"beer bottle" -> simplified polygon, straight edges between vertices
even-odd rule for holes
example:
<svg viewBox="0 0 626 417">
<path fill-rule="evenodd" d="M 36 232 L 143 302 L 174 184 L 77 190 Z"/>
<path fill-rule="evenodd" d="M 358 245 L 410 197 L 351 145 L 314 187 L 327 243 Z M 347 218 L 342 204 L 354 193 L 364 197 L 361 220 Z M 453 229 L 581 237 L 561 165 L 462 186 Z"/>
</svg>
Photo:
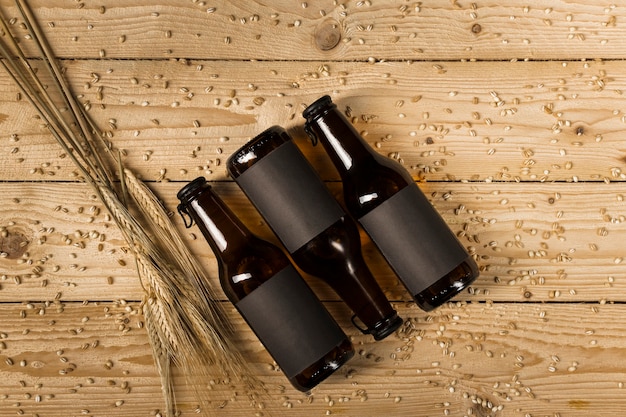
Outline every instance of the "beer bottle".
<svg viewBox="0 0 626 417">
<path fill-rule="evenodd" d="M 318 176 L 287 132 L 282 127 L 273 126 L 258 135 L 233 154 L 226 163 L 228 171 L 263 216 L 290 254 L 295 264 L 304 271 L 325 281 L 354 312 L 353 322 L 362 332 L 373 335 L 375 340 L 381 340 L 397 329 L 403 322 L 385 296 L 363 259 L 358 226 L 344 211 Z M 355 320 L 355 316 L 366 326 L 364 330 Z"/>
<path fill-rule="evenodd" d="M 478 268 L 474 260 L 468 253 L 416 184 L 407 170 L 396 161 L 378 153 L 366 142 L 327 95 L 310 104 L 304 111 L 305 130 L 315 144 L 320 140 L 340 175 L 343 183 L 343 195 L 349 213 L 355 217 L 365 230 L 418 304 L 424 310 L 429 311 L 449 300 L 473 282 L 478 277 Z"/>
<path fill-rule="evenodd" d="M 180 190 L 178 196 L 181 202 L 178 209 L 188 228 L 195 222 L 207 240 L 217 259 L 220 283 L 227 298 L 232 302 L 295 388 L 306 393 L 330 375 L 354 355 L 353 346 L 345 334 L 302 278 L 281 249 L 253 235 L 215 193 L 204 177 L 199 177 Z"/>
</svg>

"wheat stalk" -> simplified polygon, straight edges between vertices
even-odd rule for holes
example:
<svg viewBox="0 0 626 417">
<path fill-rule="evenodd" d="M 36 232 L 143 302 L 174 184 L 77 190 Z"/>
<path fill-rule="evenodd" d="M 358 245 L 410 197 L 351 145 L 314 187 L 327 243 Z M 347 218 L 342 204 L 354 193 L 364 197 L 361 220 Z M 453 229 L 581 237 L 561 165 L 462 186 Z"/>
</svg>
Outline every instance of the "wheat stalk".
<svg viewBox="0 0 626 417">
<path fill-rule="evenodd" d="M 215 291 L 210 285 L 205 272 L 190 252 L 154 193 L 128 169 L 124 168 L 120 157 L 115 155 L 99 130 L 73 95 L 54 56 L 25 0 L 15 0 L 18 8 L 43 62 L 53 81 L 53 88 L 45 88 L 17 42 L 11 36 L 5 18 L 1 15 L 0 63 L 26 96 L 59 144 L 81 172 L 82 179 L 90 184 L 117 224 L 135 257 L 139 277 L 144 290 L 142 305 L 147 331 L 161 380 L 168 416 L 175 413 L 176 405 L 171 368 L 172 364 L 180 367 L 192 386 L 197 387 L 215 372 L 226 378 L 238 378 L 250 392 L 258 394 L 264 391 L 262 383 L 256 379 L 231 339 L 233 328 L 224 319 L 225 315 Z M 62 113 L 55 103 L 55 98 L 71 111 Z M 120 184 L 113 180 L 111 172 L 119 169 Z M 204 401 L 203 394 L 207 390 L 197 390 L 199 400 Z M 194 380 L 192 376 L 198 376 L 201 380 Z M 131 198 L 135 206 L 130 206 Z M 76 132 L 71 126 L 77 126 Z"/>
<path fill-rule="evenodd" d="M 166 411 L 166 416 L 174 415 L 175 411 L 175 393 L 170 375 L 172 370 L 170 369 L 171 361 L 167 352 L 162 343 L 163 337 L 161 330 L 156 324 L 160 322 L 162 323 L 166 322 L 159 317 L 159 312 L 155 304 L 155 298 L 148 296 L 147 301 L 142 304 L 142 309 L 145 319 L 147 332 L 150 340 L 154 358 L 161 380 L 161 385 L 164 396 Z"/>
</svg>

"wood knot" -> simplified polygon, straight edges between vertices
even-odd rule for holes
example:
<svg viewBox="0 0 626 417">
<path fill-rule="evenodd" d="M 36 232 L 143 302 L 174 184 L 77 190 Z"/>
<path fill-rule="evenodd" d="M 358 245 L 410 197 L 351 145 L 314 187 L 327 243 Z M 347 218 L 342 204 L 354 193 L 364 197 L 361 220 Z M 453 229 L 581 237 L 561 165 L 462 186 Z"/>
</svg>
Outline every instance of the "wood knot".
<svg viewBox="0 0 626 417">
<path fill-rule="evenodd" d="M 16 259 L 21 257 L 25 253 L 29 243 L 29 240 L 26 235 L 19 231 L 5 229 L 0 236 L 0 254 L 9 259 Z"/>
<path fill-rule="evenodd" d="M 327 51 L 332 49 L 336 47 L 339 43 L 341 39 L 341 26 L 336 20 L 332 19 L 328 19 L 323 22 L 317 27 L 314 35 L 315 39 L 315 43 L 318 48 L 323 51 Z"/>
<path fill-rule="evenodd" d="M 482 30 L 482 28 L 480 24 L 477 23 L 473 25 L 471 29 L 472 33 L 477 34 L 479 34 Z"/>
</svg>

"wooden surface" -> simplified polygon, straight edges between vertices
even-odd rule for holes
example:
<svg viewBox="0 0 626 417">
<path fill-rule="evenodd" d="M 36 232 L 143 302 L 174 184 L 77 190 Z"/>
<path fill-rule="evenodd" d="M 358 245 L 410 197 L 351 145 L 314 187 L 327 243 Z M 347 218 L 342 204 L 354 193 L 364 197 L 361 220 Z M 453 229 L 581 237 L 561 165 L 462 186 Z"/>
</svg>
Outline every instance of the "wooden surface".
<svg viewBox="0 0 626 417">
<path fill-rule="evenodd" d="M 358 352 L 356 358 L 307 396 L 292 389 L 238 315 L 231 310 L 240 348 L 270 390 L 259 407 L 227 381 L 206 381 L 213 403 L 202 410 L 179 374 L 176 386 L 181 415 L 240 416 L 270 415 L 309 416 L 622 416 L 626 410 L 626 326 L 622 317 L 626 294 L 625 161 L 626 93 L 626 11 L 622 4 L 576 1 L 491 2 L 439 1 L 185 1 L 152 2 L 32 0 L 32 5 L 80 101 L 91 106 L 90 114 L 124 152 L 126 164 L 145 179 L 171 211 L 176 209 L 176 192 L 189 180 L 203 174 L 256 234 L 276 240 L 226 172 L 223 163 L 234 150 L 268 126 L 284 125 L 339 198 L 342 185 L 320 146 L 312 148 L 302 130 L 302 106 L 328 93 L 374 147 L 404 164 L 478 262 L 482 273 L 474 286 L 449 305 L 427 314 L 417 308 L 364 235 L 364 252 L 381 285 L 406 322 L 403 330 L 378 343 L 358 333 L 349 322 L 351 313 L 322 282 L 306 278 L 352 339 Z M 160 385 L 139 311 L 142 290 L 124 240 L 87 185 L 75 181 L 75 169 L 5 73 L 0 73 L 0 252 L 0 416 L 156 416 L 164 411 Z M 204 239 L 174 216 L 184 238 L 218 286 L 215 261 Z M 11 0 L 0 0 L 0 6 L 7 19 L 18 16 Z M 32 53 L 18 18 L 10 27 Z"/>
</svg>

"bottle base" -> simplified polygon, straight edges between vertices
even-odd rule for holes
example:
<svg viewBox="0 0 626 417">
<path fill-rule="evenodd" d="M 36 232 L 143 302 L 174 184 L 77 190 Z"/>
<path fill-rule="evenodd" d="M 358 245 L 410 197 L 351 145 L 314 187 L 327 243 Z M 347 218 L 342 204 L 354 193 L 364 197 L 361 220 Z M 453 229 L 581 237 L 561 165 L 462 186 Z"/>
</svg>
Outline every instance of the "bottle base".
<svg viewBox="0 0 626 417">
<path fill-rule="evenodd" d="M 342 343 L 318 361 L 301 373 L 289 379 L 293 386 L 300 391 L 307 393 L 327 378 L 354 356 L 354 348 L 349 340 L 345 339 Z"/>
<path fill-rule="evenodd" d="M 460 264 L 454 269 L 425 290 L 415 295 L 414 298 L 418 306 L 425 311 L 431 311 L 440 306 L 451 299 L 473 283 L 479 274 L 478 266 L 472 257 L 468 257 L 465 261 Z"/>
</svg>

